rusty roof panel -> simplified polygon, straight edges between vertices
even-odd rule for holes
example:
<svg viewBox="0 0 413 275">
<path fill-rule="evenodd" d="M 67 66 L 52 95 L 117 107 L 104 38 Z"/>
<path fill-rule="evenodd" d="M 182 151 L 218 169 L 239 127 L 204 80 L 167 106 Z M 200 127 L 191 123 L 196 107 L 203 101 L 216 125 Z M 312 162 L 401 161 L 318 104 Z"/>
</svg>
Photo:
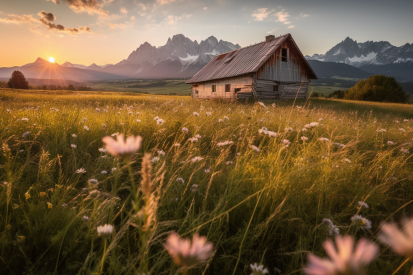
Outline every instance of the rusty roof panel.
<svg viewBox="0 0 413 275">
<path fill-rule="evenodd" d="M 289 38 L 292 39 L 290 34 L 285 34 L 287 35 L 280 36 L 269 42 L 263 42 L 236 50 L 231 52 L 222 54 L 214 57 L 210 62 L 187 82 L 188 84 L 208 81 L 212 80 L 232 77 L 256 72 L 280 46 L 283 42 Z M 307 62 L 304 63 L 308 66 L 310 77 L 316 78 L 315 74 Z"/>
</svg>

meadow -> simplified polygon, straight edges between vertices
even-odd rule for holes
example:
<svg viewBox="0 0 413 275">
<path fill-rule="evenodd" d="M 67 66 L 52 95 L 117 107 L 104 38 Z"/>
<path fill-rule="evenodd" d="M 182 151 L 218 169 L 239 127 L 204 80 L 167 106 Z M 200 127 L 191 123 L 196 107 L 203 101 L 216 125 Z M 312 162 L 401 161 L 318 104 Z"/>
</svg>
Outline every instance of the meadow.
<svg viewBox="0 0 413 275">
<path fill-rule="evenodd" d="M 331 234 L 352 235 L 357 239 L 366 238 L 376 243 L 382 221 L 397 222 L 412 216 L 413 204 L 412 152 L 413 105 L 370 103 L 319 99 L 265 102 L 265 107 L 255 102 L 238 103 L 198 100 L 183 96 L 160 96 L 114 92 L 27 91 L 0 89 L 0 266 L 1 274 L 143 274 L 234 274 L 251 274 L 250 263 L 264 264 L 271 274 L 301 274 L 309 252 L 325 257 L 322 244 Z M 205 262 L 186 270 L 177 266 L 164 248 L 167 236 L 174 231 L 187 239 L 198 233 L 214 245 L 213 255 Z M 369 265 L 368 274 L 394 274 L 410 274 L 413 264 L 381 244 L 379 256 Z M 142 147 L 130 162 L 114 157 L 104 150 L 103 136 L 142 136 Z M 105 224 L 114 225 L 114 232 L 108 240 L 98 236 L 97 227 Z M 151 177 L 153 205 L 148 206 L 144 189 L 140 183 L 148 180 L 148 173 Z M 372 224 L 351 220 L 354 215 L 360 215 Z M 327 223 L 322 219 L 330 219 L 334 227 Z M 141 215 L 145 208 L 150 215 Z"/>
</svg>

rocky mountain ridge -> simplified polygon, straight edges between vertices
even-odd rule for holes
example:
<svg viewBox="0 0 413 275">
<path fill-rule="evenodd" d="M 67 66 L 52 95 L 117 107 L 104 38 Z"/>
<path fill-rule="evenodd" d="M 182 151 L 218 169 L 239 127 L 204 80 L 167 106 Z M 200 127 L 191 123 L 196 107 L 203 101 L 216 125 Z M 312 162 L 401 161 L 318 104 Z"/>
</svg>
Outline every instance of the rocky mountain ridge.
<svg viewBox="0 0 413 275">
<path fill-rule="evenodd" d="M 378 42 L 368 41 L 360 43 L 348 37 L 346 39 L 336 45 L 324 54 L 315 54 L 312 56 L 306 56 L 306 60 L 317 60 L 327 62 L 343 63 L 357 67 L 361 67 L 369 65 L 375 65 L 379 66 L 383 65 L 413 62 L 413 44 L 407 43 L 399 47 L 394 46 L 386 41 L 380 41 Z"/>
</svg>

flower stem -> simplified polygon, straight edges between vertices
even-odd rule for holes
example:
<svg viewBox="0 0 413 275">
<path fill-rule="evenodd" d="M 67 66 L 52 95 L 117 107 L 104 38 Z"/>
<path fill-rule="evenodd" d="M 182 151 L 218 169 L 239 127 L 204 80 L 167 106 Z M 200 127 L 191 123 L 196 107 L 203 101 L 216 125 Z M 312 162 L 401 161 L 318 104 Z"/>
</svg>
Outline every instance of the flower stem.
<svg viewBox="0 0 413 275">
<path fill-rule="evenodd" d="M 103 254 L 101 268 L 99 274 L 102 274 L 104 263 L 105 258 L 106 254 L 106 250 L 107 240 L 105 237 L 104 242 L 104 252 Z"/>
</svg>

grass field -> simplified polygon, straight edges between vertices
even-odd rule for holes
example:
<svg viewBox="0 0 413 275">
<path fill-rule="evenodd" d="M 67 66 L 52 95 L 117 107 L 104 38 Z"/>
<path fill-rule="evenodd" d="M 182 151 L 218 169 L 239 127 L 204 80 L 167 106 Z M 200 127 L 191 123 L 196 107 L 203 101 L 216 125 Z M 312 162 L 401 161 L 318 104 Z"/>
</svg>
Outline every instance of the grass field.
<svg viewBox="0 0 413 275">
<path fill-rule="evenodd" d="M 236 103 L 194 100 L 183 96 L 160 96 L 113 92 L 23 91 L 0 89 L 0 193 L 0 274 L 103 274 L 136 274 L 185 274 L 186 270 L 176 266 L 163 246 L 168 235 L 174 230 L 187 239 L 197 232 L 214 244 L 214 252 L 209 261 L 191 268 L 187 274 L 250 274 L 249 264 L 262 263 L 274 275 L 276 267 L 284 274 L 301 274 L 309 252 L 322 256 L 326 255 L 321 244 L 329 237 L 329 228 L 322 219 L 331 219 L 342 235 L 348 234 L 376 242 L 382 221 L 397 221 L 412 216 L 413 204 L 412 151 L 413 105 L 369 103 L 318 99 L 291 101 L 264 102 L 268 108 L 252 103 Z M 117 133 L 143 136 L 142 148 L 129 164 L 104 152 L 102 138 Z M 391 274 L 406 260 L 382 245 L 380 255 L 370 264 L 368 274 Z M 143 153 L 151 153 L 152 197 L 155 202 L 148 212 L 147 202 L 140 186 Z M 112 224 L 116 230 L 108 240 L 98 236 L 96 227 L 104 224 Z M 350 220 L 356 213 L 371 221 L 371 229 Z M 409 274 L 413 263 L 407 261 L 396 274 Z M 262 127 L 277 133 L 276 137 L 260 134 Z M 366 202 L 370 208 L 358 208 L 358 201 Z M 163 118 L 164 124 L 158 124 L 154 117 Z M 188 141 L 196 135 L 200 136 L 196 142 Z M 304 128 L 314 121 L 318 126 Z M 75 173 L 82 167 L 86 173 Z"/>
<path fill-rule="evenodd" d="M 86 84 L 94 90 L 103 91 L 101 90 L 124 92 L 143 93 L 163 95 L 171 94 L 184 95 L 190 95 L 191 91 L 191 85 L 185 84 L 186 80 L 121 80 L 117 81 L 105 81 L 89 83 Z"/>
</svg>

